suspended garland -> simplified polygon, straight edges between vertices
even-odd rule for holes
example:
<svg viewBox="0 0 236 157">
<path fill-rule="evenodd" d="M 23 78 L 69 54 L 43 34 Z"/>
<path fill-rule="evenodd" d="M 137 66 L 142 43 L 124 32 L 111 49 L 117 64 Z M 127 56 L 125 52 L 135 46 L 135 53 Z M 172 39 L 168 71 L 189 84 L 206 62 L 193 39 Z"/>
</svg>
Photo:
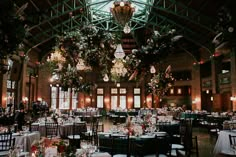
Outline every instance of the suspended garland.
<svg viewBox="0 0 236 157">
<path fill-rule="evenodd" d="M 174 77 L 173 79 L 171 71 L 171 67 L 170 65 L 164 70 L 160 69 L 158 73 L 153 75 L 153 76 L 150 80 L 146 87 L 146 94 L 147 94 L 151 93 L 156 95 L 160 97 L 165 95 L 168 90 L 173 86 L 174 82 Z"/>
<path fill-rule="evenodd" d="M 114 58 L 113 54 L 116 47 L 115 42 L 115 37 L 113 34 L 99 30 L 94 26 L 89 25 L 78 29 L 74 31 L 66 32 L 61 36 L 59 36 L 55 47 L 53 52 L 48 60 L 48 64 L 50 65 L 52 72 L 56 73 L 59 77 L 60 85 L 66 89 L 70 87 L 78 91 L 83 92 L 88 92 L 88 88 L 90 90 L 93 84 L 91 82 L 87 82 L 84 78 L 84 71 L 92 70 L 95 71 L 99 71 L 104 74 L 109 73 L 109 69 L 110 69 L 112 65 L 112 61 Z"/>
<path fill-rule="evenodd" d="M 149 39 L 147 39 L 146 45 L 143 46 L 139 49 L 133 49 L 131 54 L 127 55 L 125 59 L 127 64 L 128 64 L 128 71 L 130 75 L 129 81 L 130 80 L 134 80 L 134 79 L 138 80 L 143 78 L 148 72 L 149 74 L 150 68 L 151 66 L 160 63 L 160 61 L 167 57 L 172 51 L 172 49 L 176 41 L 174 37 L 175 33 L 174 29 L 170 30 L 169 30 L 162 35 L 157 31 L 154 31 L 152 35 Z"/>
<path fill-rule="evenodd" d="M 26 7 L 27 7 L 27 3 L 23 5 L 18 9 L 14 6 L 14 2 L 10 0 L 1 0 L 0 3 L 0 15 L 1 13 L 0 20 L 0 58 L 5 58 L 10 55 L 14 54 L 16 49 L 18 49 L 20 44 L 23 40 L 24 39 L 26 34 L 26 30 L 25 17 L 23 16 L 23 12 Z"/>
</svg>

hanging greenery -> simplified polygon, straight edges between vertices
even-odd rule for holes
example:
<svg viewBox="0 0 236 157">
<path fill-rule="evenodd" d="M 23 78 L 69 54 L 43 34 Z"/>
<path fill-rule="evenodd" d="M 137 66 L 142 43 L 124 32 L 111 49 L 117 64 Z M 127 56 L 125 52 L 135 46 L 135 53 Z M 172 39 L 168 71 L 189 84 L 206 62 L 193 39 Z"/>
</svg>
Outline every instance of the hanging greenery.
<svg viewBox="0 0 236 157">
<path fill-rule="evenodd" d="M 87 93 L 91 89 L 93 84 L 85 80 L 84 77 L 85 73 L 83 71 L 93 70 L 94 71 L 99 71 L 103 74 L 108 73 L 112 65 L 112 61 L 114 58 L 113 54 L 116 47 L 115 42 L 115 36 L 109 32 L 98 30 L 95 26 L 89 25 L 78 29 L 74 31 L 66 32 L 65 31 L 63 35 L 59 36 L 55 47 L 49 58 L 48 62 L 51 68 L 52 72 L 56 73 L 59 77 L 60 84 L 64 89 L 68 89 L 69 87 L 74 88 L 78 91 Z"/>
<path fill-rule="evenodd" d="M 168 90 L 173 86 L 174 82 L 174 77 L 173 79 L 171 71 L 171 67 L 170 65 L 164 70 L 160 69 L 157 74 L 154 74 L 150 80 L 146 87 L 146 94 L 147 94 L 151 93 L 156 95 L 160 97 L 165 95 Z"/>
<path fill-rule="evenodd" d="M 25 17 L 23 16 L 23 12 L 26 7 L 27 7 L 27 3 L 23 5 L 18 9 L 14 6 L 14 2 L 11 0 L 1 0 L 0 3 L 0 15 L 1 13 L 0 20 L 0 58 L 5 58 L 10 55 L 14 54 L 16 49 L 22 47 L 19 47 L 20 43 L 22 43 L 23 39 L 24 39 L 26 34 L 26 30 Z"/>
<path fill-rule="evenodd" d="M 148 72 L 149 74 L 150 68 L 151 66 L 160 63 L 160 61 L 167 57 L 172 51 L 175 41 L 174 34 L 175 36 L 175 30 L 173 29 L 166 29 L 162 35 L 157 31 L 153 32 L 150 38 L 148 38 L 146 44 L 139 49 L 133 49 L 131 54 L 127 55 L 125 59 L 128 66 L 127 65 L 130 76 L 129 80 L 134 80 L 134 79 L 138 80 L 143 78 Z"/>
</svg>

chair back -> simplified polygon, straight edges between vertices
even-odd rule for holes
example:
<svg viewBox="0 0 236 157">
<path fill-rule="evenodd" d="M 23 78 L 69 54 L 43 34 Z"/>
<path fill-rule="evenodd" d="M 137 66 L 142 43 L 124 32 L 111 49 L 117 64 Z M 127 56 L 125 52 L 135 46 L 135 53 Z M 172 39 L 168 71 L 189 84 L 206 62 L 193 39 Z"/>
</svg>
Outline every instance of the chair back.
<svg viewBox="0 0 236 157">
<path fill-rule="evenodd" d="M 48 122 L 47 121 L 45 125 L 46 131 L 46 137 L 52 137 L 50 138 L 55 137 L 58 135 L 58 123 Z"/>
<path fill-rule="evenodd" d="M 165 135 L 166 136 L 155 136 L 156 153 L 156 156 L 159 156 L 159 154 L 163 154 L 168 155 L 171 151 L 171 147 L 170 140 L 169 136 Z"/>
<path fill-rule="evenodd" d="M 35 131 L 39 131 L 39 124 L 30 124 L 30 131 L 34 132 Z"/>
<path fill-rule="evenodd" d="M 3 132 L 5 133 L 0 133 L 0 152 L 3 151 L 7 151 L 11 149 L 13 147 L 15 143 L 15 139 L 13 138 L 12 137 L 12 133 L 10 132 Z"/>
<path fill-rule="evenodd" d="M 229 134 L 230 147 L 231 146 L 236 145 L 236 136 L 234 135 Z"/>
<path fill-rule="evenodd" d="M 74 122 L 73 125 L 73 140 L 75 137 L 75 135 L 80 135 L 81 137 L 82 133 L 83 133 L 87 131 L 87 128 L 85 123 L 78 122 Z"/>
<path fill-rule="evenodd" d="M 112 146 L 112 151 L 111 153 L 112 155 L 117 154 L 125 154 L 128 156 L 126 157 L 130 157 L 130 140 L 129 135 L 111 135 L 112 141 L 111 140 Z"/>
</svg>

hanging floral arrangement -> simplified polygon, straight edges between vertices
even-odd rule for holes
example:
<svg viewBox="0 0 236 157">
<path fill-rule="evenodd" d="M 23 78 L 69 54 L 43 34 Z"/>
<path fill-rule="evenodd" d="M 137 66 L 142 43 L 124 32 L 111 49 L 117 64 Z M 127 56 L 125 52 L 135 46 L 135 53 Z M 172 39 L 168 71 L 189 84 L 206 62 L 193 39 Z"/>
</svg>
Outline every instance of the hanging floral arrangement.
<svg viewBox="0 0 236 157">
<path fill-rule="evenodd" d="M 25 22 L 26 21 L 24 15 L 23 17 L 23 12 L 27 7 L 28 3 L 27 3 L 16 9 L 16 8 L 13 1 L 5 0 L 1 0 L 0 3 L 0 15 L 1 13 L 0 20 L 0 58 L 5 58 L 10 55 L 14 54 L 16 49 L 18 49 L 20 44 L 22 43 L 27 31 L 26 30 L 27 26 Z"/>
<path fill-rule="evenodd" d="M 160 69 L 158 73 L 153 75 L 153 77 L 151 78 L 149 83 L 147 84 L 146 91 L 147 94 L 151 93 L 156 95 L 160 97 L 165 95 L 168 90 L 173 86 L 174 82 L 174 78 L 172 76 L 171 70 L 171 66 L 169 65 L 166 69 L 165 71 Z"/>
<path fill-rule="evenodd" d="M 130 76 L 129 80 L 134 80 L 134 79 L 138 80 L 143 78 L 146 74 L 150 72 L 150 67 L 159 63 L 171 53 L 173 48 L 176 41 L 176 38 L 174 38 L 175 33 L 175 29 L 167 29 L 166 27 L 166 31 L 162 31 L 165 32 L 161 35 L 158 31 L 154 31 L 150 38 L 147 39 L 146 44 L 139 49 L 133 49 L 131 54 L 127 55 L 125 59 L 128 65 L 128 71 Z"/>
<path fill-rule="evenodd" d="M 113 34 L 99 30 L 95 26 L 89 25 L 69 32 L 64 32 L 64 35 L 58 36 L 57 41 L 55 47 L 53 51 L 50 55 L 47 61 L 51 68 L 52 73 L 54 73 L 58 75 L 59 82 L 63 89 L 67 90 L 69 88 L 73 88 L 77 91 L 89 93 L 94 83 L 88 81 L 84 78 L 86 71 L 99 71 L 103 74 L 108 73 L 112 65 L 112 61 L 114 58 L 113 54 L 116 47 L 115 42 L 115 37 Z"/>
</svg>

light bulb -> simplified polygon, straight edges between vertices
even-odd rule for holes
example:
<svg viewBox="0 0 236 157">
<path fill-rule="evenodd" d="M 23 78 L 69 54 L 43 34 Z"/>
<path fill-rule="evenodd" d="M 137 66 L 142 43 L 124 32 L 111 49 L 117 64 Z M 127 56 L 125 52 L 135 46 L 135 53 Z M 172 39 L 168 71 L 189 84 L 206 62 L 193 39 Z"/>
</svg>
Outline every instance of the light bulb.
<svg viewBox="0 0 236 157">
<path fill-rule="evenodd" d="M 156 74 L 156 70 L 154 66 L 151 66 L 150 69 L 150 73 L 154 74 L 155 72 Z"/>
<path fill-rule="evenodd" d="M 109 81 L 109 78 L 107 74 L 105 74 L 103 78 L 104 81 L 107 82 Z"/>
<path fill-rule="evenodd" d="M 125 34 L 126 34 L 130 33 L 131 29 L 128 24 L 129 23 L 126 23 L 124 29 L 123 30 Z"/>
<path fill-rule="evenodd" d="M 121 8 L 122 7 L 125 5 L 123 1 L 121 1 L 120 4 Z"/>
<path fill-rule="evenodd" d="M 120 59 L 123 58 L 124 58 L 125 54 L 121 44 L 118 44 L 116 50 L 114 54 L 115 57 Z"/>
</svg>

